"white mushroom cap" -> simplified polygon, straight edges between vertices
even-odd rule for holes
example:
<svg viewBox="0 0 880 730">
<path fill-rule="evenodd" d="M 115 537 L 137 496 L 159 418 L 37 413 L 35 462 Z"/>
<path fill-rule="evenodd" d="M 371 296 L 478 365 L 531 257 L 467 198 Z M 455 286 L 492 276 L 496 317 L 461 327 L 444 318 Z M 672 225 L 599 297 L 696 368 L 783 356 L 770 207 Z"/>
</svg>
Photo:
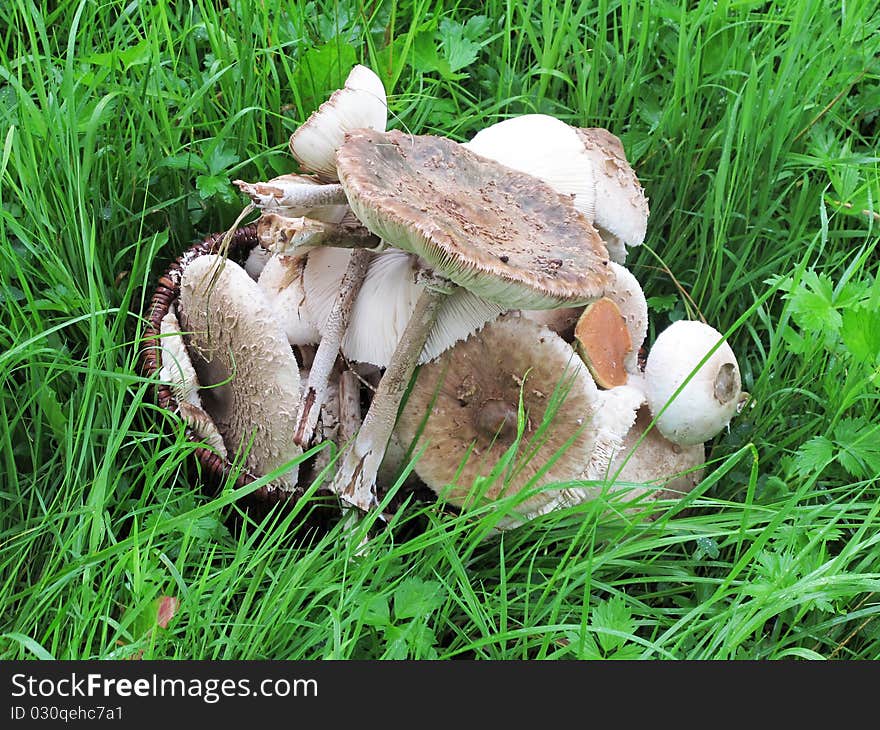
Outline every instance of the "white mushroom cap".
<svg viewBox="0 0 880 730">
<path fill-rule="evenodd" d="M 506 314 L 421 368 L 397 424 L 397 435 L 404 448 L 416 440 L 414 454 L 425 448 L 414 469 L 422 480 L 442 498 L 457 506 L 472 505 L 478 496 L 488 500 L 519 493 L 531 482 L 537 486 L 578 480 L 595 446 L 595 432 L 590 423 L 597 406 L 598 391 L 584 365 L 567 342 L 549 329 L 521 317 Z M 558 502 L 560 490 L 546 490 L 526 498 L 517 508 L 524 520 L 553 508 Z M 501 469 L 502 460 L 517 438 L 517 411 L 521 397 L 524 411 L 524 431 L 513 460 Z M 495 476 L 482 495 L 472 491 L 484 477 Z M 510 528 L 522 520 L 505 521 L 501 526 Z"/>
<path fill-rule="evenodd" d="M 574 205 L 592 222 L 596 214 L 596 183 L 597 173 L 593 156 L 587 153 L 577 129 L 554 117 L 543 114 L 526 114 L 501 121 L 481 130 L 464 146 L 482 156 L 541 179 L 559 193 L 574 196 Z"/>
<path fill-rule="evenodd" d="M 568 201 L 538 179 L 475 154 L 462 145 L 442 137 L 361 130 L 349 134 L 335 157 L 340 181 L 352 209 L 367 229 L 392 245 L 416 254 L 441 276 L 505 308 L 539 309 L 582 304 L 600 295 L 609 278 L 607 251 L 591 222 Z"/>
<path fill-rule="evenodd" d="M 239 265 L 210 253 L 187 262 L 181 276 L 179 307 L 189 352 L 203 389 L 200 394 L 206 409 L 222 434 L 228 450 L 233 453 L 248 449 L 246 465 L 254 474 L 263 475 L 302 455 L 294 440 L 300 390 L 299 372 L 296 359 L 264 292 Z M 277 486 L 291 491 L 296 485 L 298 465 L 294 465 L 277 479 Z"/>
<path fill-rule="evenodd" d="M 741 378 L 738 364 L 732 349 L 717 330 L 701 322 L 682 320 L 673 323 L 658 336 L 648 354 L 645 370 L 645 381 L 648 404 L 661 434 L 674 443 L 681 445 L 692 445 L 707 441 L 720 432 L 739 411 L 747 395 L 741 389 Z M 676 391 L 693 372 L 693 377 L 671 401 Z M 717 344 L 716 349 L 701 366 L 700 363 Z"/>
<path fill-rule="evenodd" d="M 203 440 L 221 456 L 225 459 L 227 454 L 221 435 L 209 415 L 204 411 L 199 392 L 199 381 L 182 336 L 174 305 L 172 304 L 160 322 L 161 360 L 160 379 L 169 383 L 180 416 L 196 436 Z"/>
<path fill-rule="evenodd" d="M 645 237 L 649 212 L 648 199 L 633 169 L 627 160 L 623 146 L 619 138 L 602 128 L 580 128 L 578 130 L 585 148 L 594 160 L 598 175 L 596 186 L 596 215 L 593 221 L 606 244 L 614 260 L 622 264 L 625 260 L 626 248 L 642 245 Z"/>
<path fill-rule="evenodd" d="M 407 252 L 392 248 L 375 255 L 353 306 L 348 326 L 342 341 L 341 351 L 348 360 L 386 367 L 415 308 L 418 298 L 425 288 L 418 275 L 420 267 L 417 257 Z M 498 305 L 480 298 L 463 289 L 457 289 L 445 299 L 420 357 L 419 363 L 428 362 L 452 345 L 497 317 L 502 311 Z M 304 275 L 305 309 L 320 331 L 324 332 L 352 250 L 323 247 L 312 250 L 308 255 Z"/>
<path fill-rule="evenodd" d="M 343 142 L 346 133 L 357 129 L 366 128 L 384 131 L 387 125 L 387 97 L 382 81 L 374 72 L 362 65 L 356 65 L 349 74 L 342 89 L 336 91 L 290 136 L 289 147 L 293 156 L 305 170 L 316 173 L 324 180 L 337 181 L 336 152 Z"/>
<path fill-rule="evenodd" d="M 291 345 L 318 344 L 321 335 L 304 308 L 303 271 L 305 264 L 305 256 L 281 256 L 275 255 L 270 258 L 263 269 L 257 283 L 266 293 L 278 321 L 281 325 Z"/>
<path fill-rule="evenodd" d="M 257 245 L 252 248 L 244 264 L 244 268 L 251 278 L 257 281 L 262 271 L 272 254 L 264 247 Z"/>
<path fill-rule="evenodd" d="M 528 114 L 501 121 L 478 132 L 465 146 L 483 156 L 541 179 L 560 193 L 574 196 L 574 204 L 593 222 L 606 245 L 612 260 L 623 263 L 626 257 L 626 247 L 638 246 L 644 241 L 649 211 L 647 198 L 626 156 L 619 138 L 602 128 L 576 128 L 550 115 Z"/>
</svg>

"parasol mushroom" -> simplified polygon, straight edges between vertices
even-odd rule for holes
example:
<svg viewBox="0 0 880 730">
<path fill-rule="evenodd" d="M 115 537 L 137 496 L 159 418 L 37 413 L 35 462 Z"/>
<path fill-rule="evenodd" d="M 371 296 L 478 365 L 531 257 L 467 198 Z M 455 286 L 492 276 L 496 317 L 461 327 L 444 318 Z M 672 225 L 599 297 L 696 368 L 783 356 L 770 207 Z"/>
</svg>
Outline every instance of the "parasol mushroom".
<svg viewBox="0 0 880 730">
<path fill-rule="evenodd" d="M 363 510 L 375 503 L 375 476 L 396 417 L 398 405 L 422 351 L 444 296 L 459 286 L 506 309 L 518 308 L 537 309 L 581 304 L 600 296 L 609 277 L 607 251 L 591 223 L 565 199 L 541 181 L 476 155 L 462 145 L 440 137 L 362 130 L 349 134 L 336 156 L 337 171 L 353 211 L 368 229 L 391 245 L 417 254 L 434 273 L 428 281 L 384 375 L 356 440 L 347 452 L 330 488 Z"/>
<path fill-rule="evenodd" d="M 263 475 L 296 460 L 302 451 L 293 441 L 300 387 L 299 369 L 294 354 L 264 292 L 239 265 L 220 256 L 209 254 L 191 260 L 182 271 L 180 287 L 179 314 L 186 333 L 187 348 L 202 387 L 200 394 L 205 408 L 220 431 L 229 452 L 248 450 L 244 461 L 251 472 Z M 297 484 L 297 462 L 271 483 L 273 488 L 291 492 Z"/>
<path fill-rule="evenodd" d="M 579 480 L 596 447 L 600 393 L 586 368 L 568 343 L 545 326 L 511 315 L 504 315 L 420 369 L 394 431 L 398 441 L 422 453 L 414 468 L 419 477 L 443 499 L 460 508 L 538 488 L 515 506 L 520 516 L 502 521 L 508 527 L 554 508 L 563 497 L 562 490 L 540 489 L 549 485 Z M 522 422 L 518 411 L 522 402 Z"/>
<path fill-rule="evenodd" d="M 717 330 L 699 321 L 679 320 L 668 326 L 656 339 L 649 351 L 645 368 L 645 381 L 647 401 L 659 432 L 672 442 L 681 445 L 694 445 L 707 441 L 719 433 L 744 406 L 750 395 L 741 389 L 740 369 L 732 349 Z"/>
<path fill-rule="evenodd" d="M 560 193 L 573 196 L 575 206 L 593 222 L 606 245 L 613 261 L 624 263 L 628 247 L 639 246 L 644 240 L 649 212 L 648 201 L 633 169 L 627 161 L 622 144 L 616 136 L 602 128 L 577 128 L 549 115 L 527 114 L 501 121 L 478 132 L 465 146 L 483 156 L 540 178 Z"/>
</svg>

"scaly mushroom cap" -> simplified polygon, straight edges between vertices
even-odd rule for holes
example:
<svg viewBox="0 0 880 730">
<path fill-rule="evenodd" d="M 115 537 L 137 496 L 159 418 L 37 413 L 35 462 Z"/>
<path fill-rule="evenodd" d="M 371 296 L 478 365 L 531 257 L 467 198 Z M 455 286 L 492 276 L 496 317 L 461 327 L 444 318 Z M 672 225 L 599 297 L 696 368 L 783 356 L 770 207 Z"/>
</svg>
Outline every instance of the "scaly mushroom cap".
<svg viewBox="0 0 880 730">
<path fill-rule="evenodd" d="M 337 90 L 290 136 L 289 147 L 293 156 L 305 170 L 317 173 L 323 180 L 337 181 L 335 156 L 347 133 L 356 129 L 366 128 L 384 131 L 387 125 L 387 96 L 383 85 L 376 73 L 361 65 L 356 65 L 349 74 L 342 89 Z"/>
<path fill-rule="evenodd" d="M 543 114 L 526 114 L 503 120 L 481 130 L 464 146 L 482 156 L 541 179 L 560 194 L 573 196 L 574 206 L 592 221 L 596 214 L 596 171 L 593 156 L 587 153 L 577 129 L 554 117 Z"/>
<path fill-rule="evenodd" d="M 643 345 L 647 335 L 648 323 L 648 308 L 646 299 L 640 283 L 636 278 L 627 268 L 620 264 L 613 261 L 609 265 L 612 274 L 611 281 L 605 291 L 605 296 L 614 301 L 624 319 L 631 341 L 631 348 L 624 358 L 624 366 L 629 375 L 639 371 L 638 352 Z"/>
<path fill-rule="evenodd" d="M 732 349 L 719 332 L 710 326 L 698 321 L 678 320 L 660 333 L 649 352 L 645 368 L 645 382 L 648 404 L 656 420 L 656 427 L 668 440 L 680 445 L 695 445 L 709 440 L 721 431 L 741 408 L 747 396 L 741 389 L 741 378 L 738 364 Z M 696 369 L 696 372 L 675 399 L 669 402 L 675 392 Z M 697 371 L 700 361 L 720 342 L 718 348 Z"/>
<path fill-rule="evenodd" d="M 252 444 L 245 463 L 253 473 L 262 476 L 302 454 L 293 439 L 300 391 L 299 371 L 295 357 L 263 291 L 239 265 L 216 255 L 203 255 L 189 262 L 181 275 L 179 309 L 190 355 L 202 386 L 201 397 L 206 409 L 219 429 L 230 452 L 239 452 Z M 295 465 L 277 479 L 281 489 L 292 490 L 296 485 L 297 469 Z"/>
<path fill-rule="evenodd" d="M 648 199 L 633 169 L 626 158 L 623 146 L 619 138 L 602 128 L 579 128 L 578 132 L 585 149 L 592 159 L 597 172 L 596 189 L 596 214 L 593 220 L 614 261 L 622 264 L 625 260 L 628 247 L 640 246 L 645 238 L 649 212 Z"/>
<path fill-rule="evenodd" d="M 655 428 L 648 429 L 652 419 L 649 409 L 644 406 L 639 409 L 634 426 L 628 432 L 609 469 L 609 474 L 615 478 L 615 484 L 622 488 L 632 486 L 632 491 L 628 492 L 627 499 L 633 499 L 648 491 L 652 500 L 680 497 L 689 492 L 702 481 L 705 458 L 705 448 L 703 443 L 681 446 L 668 440 Z M 637 445 L 638 440 L 647 431 L 645 438 Z"/>
<path fill-rule="evenodd" d="M 439 273 L 459 285 L 505 308 L 541 309 L 581 304 L 600 296 L 609 279 L 607 250 L 590 222 L 567 200 L 541 181 L 476 154 L 456 142 L 441 137 L 408 135 L 395 130 L 385 133 L 361 129 L 348 135 L 336 158 L 338 175 L 353 211 L 368 229 L 390 244 L 420 255 Z"/>
<path fill-rule="evenodd" d="M 357 298 L 352 309 L 350 321 L 342 341 L 341 352 L 350 360 L 386 368 L 425 286 L 418 279 L 419 264 L 416 255 L 397 249 L 389 249 L 376 255 L 371 262 Z M 424 363 L 433 359 L 446 349 L 499 316 L 502 310 L 497 304 L 481 299 L 465 289 L 458 288 L 445 299 L 418 362 Z M 320 331 L 325 330 L 352 250 L 324 247 L 315 249 L 308 254 L 304 275 L 305 309 Z"/>
<path fill-rule="evenodd" d="M 591 423 L 599 394 L 585 366 L 567 343 L 549 329 L 523 318 L 507 315 L 484 327 L 481 331 L 446 351 L 438 360 L 422 367 L 399 419 L 396 432 L 401 443 L 407 446 L 418 437 L 414 453 L 425 448 L 414 469 L 422 480 L 441 497 L 457 506 L 471 505 L 478 498 L 489 500 L 518 493 L 534 479 L 537 486 L 579 479 L 595 443 Z M 522 397 L 525 419 L 523 435 L 513 460 L 482 494 L 472 493 L 480 477 L 488 477 L 517 438 L 519 398 Z M 526 498 L 516 509 L 528 517 L 552 508 L 560 492 L 548 490 Z"/>
<path fill-rule="evenodd" d="M 291 345 L 318 344 L 321 335 L 304 308 L 303 271 L 305 264 L 305 256 L 276 256 L 271 257 L 266 264 L 258 280 L 258 284 L 265 292 L 276 317 Z"/>
<path fill-rule="evenodd" d="M 612 260 L 622 264 L 625 260 L 628 247 L 640 245 L 644 240 L 649 212 L 648 201 L 634 171 L 628 162 L 620 139 L 607 130 L 600 128 L 577 128 L 549 115 L 527 114 L 501 121 L 478 132 L 465 146 L 481 155 L 541 179 L 561 194 L 574 196 L 574 204 L 595 226 L 606 245 Z"/>
</svg>

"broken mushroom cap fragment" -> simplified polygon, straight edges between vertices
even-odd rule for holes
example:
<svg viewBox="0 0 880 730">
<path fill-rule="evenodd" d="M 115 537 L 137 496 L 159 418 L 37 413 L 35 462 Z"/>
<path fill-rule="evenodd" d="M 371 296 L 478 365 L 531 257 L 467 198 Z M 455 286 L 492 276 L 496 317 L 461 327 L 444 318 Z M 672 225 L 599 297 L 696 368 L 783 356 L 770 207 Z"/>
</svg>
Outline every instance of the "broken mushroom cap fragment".
<svg viewBox="0 0 880 730">
<path fill-rule="evenodd" d="M 681 445 L 694 445 L 707 441 L 719 433 L 741 409 L 749 395 L 742 391 L 740 370 L 732 349 L 719 332 L 710 326 L 698 321 L 679 320 L 673 323 L 658 336 L 648 353 L 645 369 L 645 385 L 648 404 L 661 434 L 674 443 Z M 676 392 L 689 377 L 690 379 L 676 396 Z M 708 360 L 700 364 L 708 354 Z"/>
<path fill-rule="evenodd" d="M 631 376 L 639 374 L 638 354 L 647 334 L 648 313 L 646 299 L 639 283 L 633 274 L 622 265 L 611 261 L 612 282 L 606 287 L 605 295 L 585 308 L 575 327 L 574 335 L 578 352 L 582 356 L 600 387 L 608 388 L 630 382 Z"/>
<path fill-rule="evenodd" d="M 416 256 L 393 247 L 373 256 L 363 283 L 353 306 L 348 326 L 341 345 L 343 356 L 352 361 L 387 367 L 425 286 L 419 274 L 421 267 Z M 418 362 L 428 362 L 456 342 L 464 338 L 501 314 L 500 306 L 459 288 L 444 299 Z M 326 326 L 349 259 L 352 254 L 351 250 L 325 247 L 315 249 L 308 254 L 303 280 L 305 296 L 304 305 L 307 312 L 322 333 Z"/>
<path fill-rule="evenodd" d="M 284 174 L 265 182 L 249 183 L 238 179 L 233 181 L 236 186 L 251 199 L 254 205 L 264 214 L 275 214 L 289 218 L 298 217 L 307 217 L 313 220 L 329 223 L 339 223 L 349 211 L 347 204 L 337 202 L 339 197 L 332 186 L 324 185 L 312 176 L 291 174 Z"/>
<path fill-rule="evenodd" d="M 335 157 L 346 133 L 358 129 L 365 128 L 385 131 L 387 124 L 387 97 L 382 81 L 374 72 L 362 65 L 355 65 L 349 74 L 342 89 L 337 90 L 290 136 L 289 147 L 293 156 L 305 170 L 315 173 L 325 181 L 337 181 Z"/>
<path fill-rule="evenodd" d="M 443 499 L 459 507 L 473 505 L 478 499 L 495 500 L 503 496 L 517 494 L 527 487 L 536 487 L 579 479 L 595 443 L 591 423 L 598 393 L 590 375 L 569 344 L 547 328 L 522 318 L 506 314 L 420 369 L 397 425 L 397 437 L 406 447 L 415 441 L 413 454 L 425 449 L 415 465 L 416 474 Z M 529 496 L 516 507 L 525 519 L 553 508 L 559 496 L 559 490 L 545 490 Z M 514 458 L 499 471 L 498 466 L 509 449 L 518 442 Z M 521 398 L 524 417 L 520 439 L 517 413 Z M 475 489 L 490 474 L 492 483 Z"/>
<path fill-rule="evenodd" d="M 607 130 L 599 128 L 577 128 L 549 115 L 527 114 L 501 121 L 478 132 L 465 146 L 483 156 L 541 179 L 562 195 L 574 195 L 574 204 L 594 223 L 607 247 L 612 260 L 623 263 L 627 255 L 626 247 L 638 246 L 644 241 L 649 211 L 647 199 L 634 171 L 628 162 L 620 139 Z"/>
<path fill-rule="evenodd" d="M 655 428 L 650 428 L 652 418 L 649 408 L 642 406 L 638 411 L 635 423 L 629 431 L 609 467 L 609 476 L 614 478 L 616 491 L 628 488 L 627 500 L 645 495 L 654 500 L 682 497 L 699 484 L 703 477 L 703 466 L 705 462 L 705 448 L 703 443 L 682 446 L 669 441 Z"/>
<path fill-rule="evenodd" d="M 303 277 L 303 270 L 305 266 L 305 256 L 281 256 L 275 255 L 270 258 L 263 269 L 257 282 L 267 295 L 270 305 L 290 344 L 295 345 L 317 344 L 320 340 L 320 333 L 312 321 L 304 306 Z"/>
<path fill-rule="evenodd" d="M 368 229 L 390 244 L 421 256 L 437 273 L 481 297 L 507 308 L 540 309 L 582 304 L 600 296 L 609 279 L 607 251 L 591 222 L 566 199 L 536 178 L 479 156 L 452 140 L 435 136 L 361 130 L 350 133 L 336 155 L 337 171 L 352 210 Z"/>
<path fill-rule="evenodd" d="M 181 320 L 186 333 L 187 347 L 202 386 L 201 395 L 205 408 L 222 434 L 229 452 L 234 453 L 247 449 L 246 465 L 253 474 L 263 475 L 284 465 L 302 454 L 293 440 L 300 389 L 299 369 L 292 350 L 264 292 L 239 265 L 210 253 L 187 263 L 181 276 L 179 307 Z M 287 491 L 293 490 L 297 482 L 297 465 L 293 465 L 271 484 Z"/>
<path fill-rule="evenodd" d="M 605 389 L 627 384 L 627 374 L 624 364 L 625 358 L 633 351 L 633 343 L 622 314 L 616 303 L 607 297 L 602 297 L 587 306 L 578 320 L 574 332 L 577 350 L 587 366 L 597 385 Z"/>
</svg>

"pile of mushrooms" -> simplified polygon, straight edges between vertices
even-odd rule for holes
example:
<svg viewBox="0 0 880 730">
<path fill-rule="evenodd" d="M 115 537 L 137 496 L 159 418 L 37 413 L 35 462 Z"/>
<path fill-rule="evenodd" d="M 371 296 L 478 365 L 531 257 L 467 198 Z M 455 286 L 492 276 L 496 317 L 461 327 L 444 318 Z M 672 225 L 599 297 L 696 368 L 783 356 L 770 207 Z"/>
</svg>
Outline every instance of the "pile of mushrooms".
<svg viewBox="0 0 880 730">
<path fill-rule="evenodd" d="M 701 479 L 705 442 L 723 430 L 745 402 L 737 359 L 719 332 L 702 322 L 676 321 L 658 336 L 644 359 L 649 313 L 640 284 L 624 265 L 629 249 L 644 242 L 649 203 L 618 138 L 603 128 L 575 128 L 549 115 L 529 114 L 490 125 L 464 144 L 442 137 L 387 130 L 387 96 L 378 75 L 358 64 L 345 81 L 291 136 L 289 148 L 301 171 L 257 183 L 235 181 L 256 210 L 259 243 L 243 266 L 221 256 L 200 256 L 184 266 L 179 300 L 163 326 L 162 378 L 171 383 L 187 425 L 222 456 L 242 456 L 253 474 L 277 473 L 271 486 L 285 493 L 296 489 L 304 450 L 330 439 L 340 447 L 328 486 L 345 503 L 367 512 L 378 505 L 377 474 L 397 474 L 412 457 L 417 478 L 452 506 L 465 507 L 511 497 L 517 504 L 503 527 L 625 487 L 656 497 L 685 493 Z"/>
</svg>

